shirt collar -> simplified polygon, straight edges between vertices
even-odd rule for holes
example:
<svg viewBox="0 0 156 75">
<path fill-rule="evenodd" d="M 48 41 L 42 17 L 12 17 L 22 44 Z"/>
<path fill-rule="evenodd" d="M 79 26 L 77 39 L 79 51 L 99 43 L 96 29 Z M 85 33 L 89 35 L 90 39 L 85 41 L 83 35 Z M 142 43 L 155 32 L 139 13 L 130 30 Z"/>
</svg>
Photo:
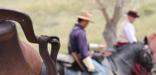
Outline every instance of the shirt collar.
<svg viewBox="0 0 156 75">
<path fill-rule="evenodd" d="M 84 28 L 78 23 L 74 25 L 84 30 Z"/>
</svg>

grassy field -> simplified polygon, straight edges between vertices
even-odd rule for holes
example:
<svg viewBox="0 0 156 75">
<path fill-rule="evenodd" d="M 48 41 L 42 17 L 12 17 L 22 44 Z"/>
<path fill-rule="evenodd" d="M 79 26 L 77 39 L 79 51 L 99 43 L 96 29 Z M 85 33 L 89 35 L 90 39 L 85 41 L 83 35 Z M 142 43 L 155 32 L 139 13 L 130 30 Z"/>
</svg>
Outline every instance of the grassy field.
<svg viewBox="0 0 156 75">
<path fill-rule="evenodd" d="M 15 9 L 21 11 L 22 11 L 30 15 L 32 19 L 34 26 L 35 33 L 38 35 L 52 35 L 59 36 L 61 40 L 61 52 L 65 52 L 67 51 L 68 35 L 71 29 L 76 22 L 77 16 L 81 10 L 88 10 L 92 12 L 94 16 L 93 15 L 93 19 L 95 22 L 94 24 L 90 24 L 90 25 L 87 29 L 87 36 L 89 40 L 89 42 L 97 43 L 101 43 L 103 40 L 102 36 L 102 32 L 104 28 L 105 22 L 103 17 L 101 13 L 97 8 L 98 8 L 94 0 L 50 0 L 0 0 L 0 7 L 3 8 Z M 156 0 L 139 0 L 136 4 L 141 15 L 140 19 L 138 19 L 135 23 L 137 31 L 137 36 L 139 40 L 142 40 L 145 35 L 148 35 L 154 32 L 156 32 L 156 24 L 155 26 L 156 20 L 156 9 L 155 11 L 156 5 Z M 20 35 L 20 39 L 25 40 L 25 37 L 20 27 L 21 26 L 17 26 Z M 107 4 L 107 0 L 105 1 L 108 6 L 108 7 L 112 7 L 111 2 L 108 2 Z M 35 45 L 34 46 L 37 50 L 37 46 Z M 136 2 L 132 3 L 135 4 L 135 3 Z M 108 12 L 111 13 L 111 11 Z M 112 1 L 114 0 L 110 0 Z"/>
</svg>

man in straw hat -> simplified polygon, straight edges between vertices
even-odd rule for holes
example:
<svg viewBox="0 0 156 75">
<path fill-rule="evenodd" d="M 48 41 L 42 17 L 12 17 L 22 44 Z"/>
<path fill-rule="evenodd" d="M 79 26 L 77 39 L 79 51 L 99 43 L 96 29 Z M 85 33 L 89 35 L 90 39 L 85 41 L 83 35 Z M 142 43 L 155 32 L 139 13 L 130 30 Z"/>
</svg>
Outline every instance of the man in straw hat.
<svg viewBox="0 0 156 75">
<path fill-rule="evenodd" d="M 96 72 L 96 68 L 99 69 L 101 70 L 99 71 L 103 74 L 101 75 L 105 75 L 104 69 L 103 69 L 102 65 L 101 65 L 92 59 L 91 58 L 89 51 L 88 41 L 87 41 L 85 29 L 89 24 L 91 21 L 92 23 L 91 19 L 91 15 L 92 17 L 91 13 L 90 13 L 87 11 L 83 11 L 78 17 L 77 22 L 79 23 L 75 24 L 75 25 L 72 30 L 69 36 L 69 40 L 68 49 L 70 55 L 72 55 L 75 60 L 75 63 L 73 64 L 77 64 L 75 66 L 83 71 L 89 73 L 89 75 L 96 75 L 95 70 Z"/>
</svg>

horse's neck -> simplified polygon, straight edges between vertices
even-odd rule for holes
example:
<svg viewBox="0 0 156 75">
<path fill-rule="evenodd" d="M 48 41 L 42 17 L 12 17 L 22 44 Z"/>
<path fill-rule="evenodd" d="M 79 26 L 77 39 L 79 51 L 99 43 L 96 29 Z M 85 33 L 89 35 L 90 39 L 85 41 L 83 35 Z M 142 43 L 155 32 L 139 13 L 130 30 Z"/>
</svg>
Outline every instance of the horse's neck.
<svg viewBox="0 0 156 75">
<path fill-rule="evenodd" d="M 0 64 L 1 66 L 5 65 L 5 67 L 10 65 L 14 66 L 11 64 L 16 63 L 17 66 L 18 64 L 17 63 L 21 64 L 20 63 L 26 64 L 24 63 L 26 63 L 24 59 L 24 56 L 22 54 L 22 50 L 21 50 L 19 42 L 16 36 L 13 36 L 12 38 L 8 40 L 3 42 L 4 43 L 0 43 Z"/>
<path fill-rule="evenodd" d="M 24 55 L 23 57 L 22 49 L 20 45 L 20 43 L 18 39 L 16 30 L 11 34 L 7 34 L 6 33 L 7 37 L 3 38 L 0 37 L 0 75 L 10 75 L 8 74 L 12 73 L 12 75 L 19 75 L 17 74 L 22 75 L 20 74 L 24 75 L 25 72 L 27 75 L 30 74 L 32 75 L 32 71 L 31 71 L 30 67 L 25 59 Z M 19 71 L 19 72 L 17 71 L 18 69 Z"/>
<path fill-rule="evenodd" d="M 141 44 L 135 44 L 133 45 L 125 46 L 125 48 L 121 48 L 124 50 L 121 50 L 111 57 L 113 58 L 115 63 L 116 63 L 118 70 L 120 74 L 118 75 L 129 75 L 132 69 L 133 71 L 134 69 L 134 67 L 137 61 L 136 60 L 137 56 L 139 52 L 143 47 L 143 45 Z"/>
<path fill-rule="evenodd" d="M 1 63 L 0 65 L 2 65 L 2 62 L 4 64 L 8 62 L 10 63 L 15 62 L 21 61 L 25 59 L 22 59 L 23 57 L 21 49 L 19 40 L 18 39 L 16 28 L 14 23 L 10 21 L 3 21 L 1 22 L 0 23 L 0 63 Z"/>
<path fill-rule="evenodd" d="M 126 74 L 130 73 L 129 61 L 130 62 L 134 61 L 132 60 L 134 57 L 131 57 L 132 59 L 128 59 L 129 55 L 133 54 L 132 53 L 132 50 L 129 50 L 128 47 L 130 46 L 126 45 L 128 46 L 121 47 L 117 49 L 117 52 L 112 55 L 112 58 L 116 67 L 117 67 L 117 73 L 120 73 L 117 75 L 128 75 Z"/>
</svg>

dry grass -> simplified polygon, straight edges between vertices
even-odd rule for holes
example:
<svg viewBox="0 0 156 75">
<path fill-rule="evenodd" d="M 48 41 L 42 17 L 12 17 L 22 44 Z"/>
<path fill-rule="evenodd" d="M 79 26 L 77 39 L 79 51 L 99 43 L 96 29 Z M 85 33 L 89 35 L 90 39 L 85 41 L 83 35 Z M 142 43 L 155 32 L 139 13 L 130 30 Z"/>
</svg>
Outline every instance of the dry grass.
<svg viewBox="0 0 156 75">
<path fill-rule="evenodd" d="M 97 5 L 95 5 L 94 1 L 88 0 L 45 0 L 0 0 L 0 7 L 3 8 L 9 8 L 19 10 L 29 14 L 30 15 L 32 19 L 34 24 L 34 28 L 37 35 L 42 35 L 40 34 L 48 35 L 52 35 L 59 36 L 61 40 L 61 52 L 66 52 L 67 50 L 68 35 L 71 29 L 76 22 L 76 18 L 78 14 L 80 11 L 85 9 L 89 10 L 94 14 L 93 19 L 95 22 L 94 24 L 90 24 L 90 25 L 87 29 L 87 31 L 89 42 L 100 43 L 103 41 L 102 34 L 102 30 L 103 32 L 105 22 L 101 13 L 97 8 Z M 155 0 L 151 0 L 147 2 L 146 1 L 142 1 L 142 3 L 140 3 L 140 7 L 139 11 L 141 12 L 142 17 L 138 20 L 137 20 L 135 24 L 136 24 L 137 32 L 137 36 L 139 40 L 142 40 L 145 35 L 148 35 L 154 32 L 156 32 L 155 28 L 156 28 L 155 22 L 156 16 L 156 10 L 154 9 L 156 6 L 156 2 Z M 19 26 L 17 26 L 19 31 L 20 37 L 25 40 L 25 37 Z M 37 50 L 37 46 L 34 45 L 34 46 Z"/>
</svg>

